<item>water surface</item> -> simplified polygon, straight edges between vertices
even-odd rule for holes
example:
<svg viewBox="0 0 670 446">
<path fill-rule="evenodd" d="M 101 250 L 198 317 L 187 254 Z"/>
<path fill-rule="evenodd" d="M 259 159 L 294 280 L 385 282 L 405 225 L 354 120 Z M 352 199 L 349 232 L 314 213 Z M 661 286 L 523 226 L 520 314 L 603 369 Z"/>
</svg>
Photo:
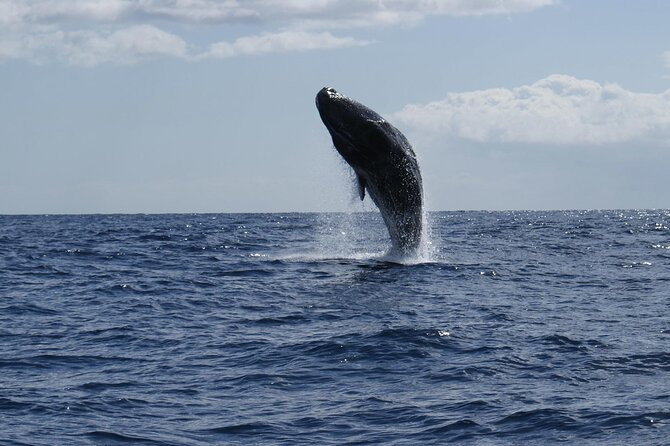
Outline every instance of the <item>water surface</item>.
<svg viewBox="0 0 670 446">
<path fill-rule="evenodd" d="M 386 256 L 387 236 L 379 214 L 246 214 L 51 216 L 0 216 L 0 444 L 100 444 L 203 445 L 216 444 L 450 444 L 481 445 L 544 444 L 667 444 L 670 432 L 670 211 L 588 211 L 584 212 L 454 212 L 430 214 L 432 249 L 418 258 L 403 260 Z"/>
</svg>

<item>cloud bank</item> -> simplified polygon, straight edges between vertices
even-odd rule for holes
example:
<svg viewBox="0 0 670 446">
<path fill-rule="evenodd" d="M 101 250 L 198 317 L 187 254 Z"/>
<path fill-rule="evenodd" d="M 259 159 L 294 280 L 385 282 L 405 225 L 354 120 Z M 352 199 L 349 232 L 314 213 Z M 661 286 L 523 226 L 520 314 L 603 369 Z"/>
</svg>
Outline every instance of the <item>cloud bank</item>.
<svg viewBox="0 0 670 446">
<path fill-rule="evenodd" d="M 337 0 L 246 0 L 242 1 L 222 0 L 1 0 L 0 5 L 0 24 L 51 23 L 55 21 L 110 22 L 137 20 L 163 20 L 188 23 L 231 23 L 244 21 L 270 24 L 282 22 L 298 26 L 307 23 L 324 27 L 334 26 L 338 27 L 364 23 L 368 26 L 394 24 L 406 20 L 413 22 L 418 18 L 434 15 L 447 15 L 458 16 L 520 13 L 555 4 L 557 0 Z"/>
<path fill-rule="evenodd" d="M 395 26 L 412 26 L 430 15 L 469 16 L 522 13 L 555 4 L 558 0 L 343 0 L 223 0 L 0 0 L 0 61 L 14 59 L 43 63 L 54 60 L 78 65 L 91 66 L 103 63 L 132 63 L 151 57 L 173 57 L 189 60 L 196 60 L 268 53 L 340 48 L 365 45 L 371 42 L 348 37 L 334 36 L 330 31 L 360 27 Z M 188 35 L 198 25 L 223 25 L 241 23 L 269 31 L 228 41 L 213 42 L 203 49 L 189 42 Z M 181 36 L 175 33 L 174 29 L 183 29 Z"/>
<path fill-rule="evenodd" d="M 557 74 L 549 76 L 530 85 L 509 89 L 502 88 L 450 94 L 444 99 L 426 104 L 408 105 L 392 117 L 397 123 L 423 135 L 435 138 L 460 138 L 481 142 L 568 144 L 603 144 L 647 140 L 670 144 L 670 89 L 660 94 L 639 93 L 626 90 L 616 84 L 603 84 L 590 80 L 582 80 L 570 76 Z"/>
</svg>

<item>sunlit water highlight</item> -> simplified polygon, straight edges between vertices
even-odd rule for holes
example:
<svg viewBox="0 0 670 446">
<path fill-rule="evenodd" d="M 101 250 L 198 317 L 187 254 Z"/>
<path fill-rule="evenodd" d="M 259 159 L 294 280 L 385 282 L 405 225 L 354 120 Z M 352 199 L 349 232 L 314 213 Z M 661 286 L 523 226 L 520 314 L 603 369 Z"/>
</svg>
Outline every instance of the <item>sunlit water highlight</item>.
<svg viewBox="0 0 670 446">
<path fill-rule="evenodd" d="M 668 444 L 670 417 L 670 214 L 666 211 L 604 211 L 600 212 L 455 212 L 430 214 L 430 246 L 413 260 L 389 256 L 388 236 L 378 213 L 328 214 L 128 215 L 92 216 L 0 216 L 0 444 L 129 444 L 194 445 L 225 444 L 609 444 Z"/>
</svg>

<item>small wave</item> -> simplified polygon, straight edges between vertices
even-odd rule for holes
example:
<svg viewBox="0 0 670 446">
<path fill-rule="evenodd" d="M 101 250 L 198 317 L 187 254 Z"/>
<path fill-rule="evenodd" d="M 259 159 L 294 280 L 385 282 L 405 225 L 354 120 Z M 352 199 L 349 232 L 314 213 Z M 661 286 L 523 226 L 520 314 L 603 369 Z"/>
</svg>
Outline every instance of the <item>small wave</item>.
<svg viewBox="0 0 670 446">
<path fill-rule="evenodd" d="M 82 390 L 97 391 L 102 391 L 110 389 L 117 389 L 130 388 L 138 384 L 135 382 L 124 381 L 120 382 L 99 382 L 93 381 L 84 383 L 77 387 Z"/>
<path fill-rule="evenodd" d="M 89 438 L 97 443 L 110 444 L 136 444 L 159 445 L 166 445 L 171 444 L 136 435 L 122 434 L 111 431 L 96 430 L 88 432 L 82 435 Z"/>
<path fill-rule="evenodd" d="M 0 411 L 6 411 L 4 410 L 13 411 L 18 411 L 30 409 L 34 404 L 13 400 L 9 398 L 0 397 Z"/>
<path fill-rule="evenodd" d="M 20 304 L 10 305 L 0 308 L 1 311 L 5 314 L 16 316 L 23 315 L 51 316 L 59 314 L 59 311 L 36 304 L 32 303 L 22 303 Z"/>
<path fill-rule="evenodd" d="M 552 335 L 544 336 L 534 339 L 533 342 L 538 342 L 551 347 L 555 347 L 556 350 L 565 351 L 585 351 L 593 349 L 601 349 L 609 347 L 597 340 L 588 340 L 582 341 L 573 339 L 564 335 L 554 334 Z"/>
<path fill-rule="evenodd" d="M 249 321 L 249 322 L 261 325 L 274 325 L 295 324 L 307 322 L 311 319 L 306 316 L 301 314 L 290 314 L 292 315 L 269 317 L 264 317 L 254 320 Z"/>
<path fill-rule="evenodd" d="M 618 413 L 609 411 L 603 412 L 592 412 L 583 416 L 583 419 L 602 428 L 609 430 L 618 429 L 627 429 L 639 427 L 667 426 L 666 422 L 670 421 L 670 411 L 647 412 L 643 413 L 631 414 Z"/>
<path fill-rule="evenodd" d="M 220 272 L 219 276 L 244 277 L 264 277 L 273 276 L 275 273 L 275 271 L 269 269 L 253 268 L 244 268 L 246 269 L 225 270 Z"/>
<path fill-rule="evenodd" d="M 275 431 L 276 429 L 272 424 L 260 422 L 249 422 L 245 423 L 233 424 L 217 427 L 206 429 L 203 432 L 218 434 L 226 434 L 250 436 L 270 433 Z"/>
<path fill-rule="evenodd" d="M 601 370 L 617 370 L 622 373 L 631 374 L 648 375 L 652 376 L 661 371 L 665 372 L 670 371 L 670 353 L 666 352 L 660 352 L 656 353 L 641 354 L 625 356 L 601 358 L 591 359 L 588 363 L 591 367 Z"/>
<path fill-rule="evenodd" d="M 169 241 L 173 239 L 173 234 L 157 233 L 148 233 L 150 234 L 146 234 L 140 235 L 137 239 L 140 241 Z"/>
<path fill-rule="evenodd" d="M 305 342 L 293 346 L 289 349 L 301 351 L 306 355 L 314 357 L 337 358 L 341 362 L 355 362 L 366 361 L 378 362 L 397 361 L 410 358 L 421 358 L 430 356 L 432 351 L 454 348 L 449 339 L 450 335 L 446 330 L 432 329 L 423 330 L 408 328 L 399 328 L 397 329 L 386 329 L 370 334 L 354 333 L 338 336 L 330 339 Z"/>
<path fill-rule="evenodd" d="M 469 418 L 465 418 L 455 421 L 450 421 L 435 427 L 428 428 L 422 431 L 421 434 L 439 435 L 452 434 L 456 431 L 470 431 L 471 433 L 462 434 L 455 438 L 451 438 L 451 441 L 462 441 L 473 437 L 476 435 L 480 435 L 488 433 L 492 431 L 490 428 L 483 428 L 480 424 Z"/>
<path fill-rule="evenodd" d="M 569 430 L 573 430 L 580 426 L 580 422 L 568 412 L 564 410 L 551 408 L 540 408 L 542 409 L 524 410 L 514 412 L 494 422 L 494 424 L 505 430 L 505 434 L 513 434 L 548 429 Z"/>
<path fill-rule="evenodd" d="M 76 368 L 84 368 L 93 365 L 108 364 L 112 365 L 124 362 L 143 360 L 134 358 L 115 356 L 79 355 L 38 354 L 38 355 L 9 359 L 4 359 L 0 360 L 0 368 L 21 368 L 25 367 L 28 368 L 51 369 L 61 367 Z"/>
</svg>

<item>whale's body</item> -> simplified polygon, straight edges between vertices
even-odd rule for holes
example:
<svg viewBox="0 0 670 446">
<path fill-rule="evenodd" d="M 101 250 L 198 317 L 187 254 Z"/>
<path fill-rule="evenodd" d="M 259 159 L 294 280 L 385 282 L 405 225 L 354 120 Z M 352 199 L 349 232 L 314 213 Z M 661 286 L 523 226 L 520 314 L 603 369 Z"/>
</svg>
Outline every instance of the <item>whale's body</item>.
<svg viewBox="0 0 670 446">
<path fill-rule="evenodd" d="M 397 129 L 368 107 L 337 92 L 331 88 L 325 87 L 316 95 L 316 104 L 322 120 L 331 135 L 335 148 L 353 169 L 357 179 L 360 198 L 364 199 L 366 190 L 380 211 L 387 228 L 395 251 L 404 254 L 415 253 L 421 242 L 422 230 L 423 196 L 422 180 L 415 153 L 405 136 Z"/>
</svg>

